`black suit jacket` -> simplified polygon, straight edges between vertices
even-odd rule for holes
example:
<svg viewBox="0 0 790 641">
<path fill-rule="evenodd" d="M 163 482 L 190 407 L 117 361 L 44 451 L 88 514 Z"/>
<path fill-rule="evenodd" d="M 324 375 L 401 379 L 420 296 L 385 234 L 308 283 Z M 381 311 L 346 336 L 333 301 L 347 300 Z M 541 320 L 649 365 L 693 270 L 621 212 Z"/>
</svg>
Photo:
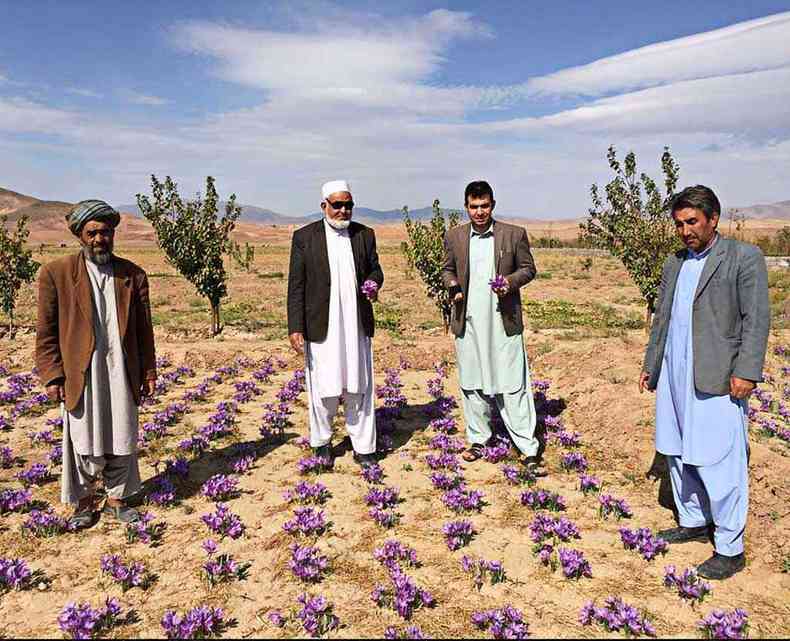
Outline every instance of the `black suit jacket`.
<svg viewBox="0 0 790 641">
<path fill-rule="evenodd" d="M 301 332 L 309 342 L 320 342 L 326 339 L 328 328 L 330 289 L 331 280 L 324 223 L 322 219 L 299 229 L 293 234 L 289 269 L 287 303 L 288 333 Z M 373 280 L 381 287 L 384 279 L 377 252 L 374 230 L 352 221 L 349 230 L 357 280 L 358 309 L 363 330 L 367 336 L 373 337 L 375 325 L 372 304 L 360 290 L 365 280 Z"/>
</svg>

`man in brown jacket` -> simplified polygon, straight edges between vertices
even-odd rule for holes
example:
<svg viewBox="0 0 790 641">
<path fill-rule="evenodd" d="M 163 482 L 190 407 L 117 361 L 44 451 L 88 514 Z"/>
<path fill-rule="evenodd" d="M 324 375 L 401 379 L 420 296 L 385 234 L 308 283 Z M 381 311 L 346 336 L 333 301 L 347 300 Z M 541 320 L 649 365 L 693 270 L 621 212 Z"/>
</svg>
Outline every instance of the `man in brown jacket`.
<svg viewBox="0 0 790 641">
<path fill-rule="evenodd" d="M 140 480 L 137 457 L 138 406 L 142 396 L 153 394 L 156 377 L 154 340 L 149 301 L 147 276 L 140 267 L 113 254 L 114 231 L 120 220 L 119 214 L 103 201 L 89 200 L 78 203 L 66 217 L 69 228 L 79 239 L 82 251 L 43 265 L 39 278 L 38 311 L 36 345 L 36 366 L 51 400 L 62 403 L 63 425 L 62 502 L 76 505 L 72 523 L 76 529 L 88 527 L 95 522 L 96 484 L 101 476 L 108 497 L 103 511 L 123 522 L 133 522 L 139 518 L 137 511 L 126 505 L 125 499 L 140 490 Z"/>
<path fill-rule="evenodd" d="M 536 270 L 525 229 L 492 219 L 495 202 L 491 186 L 485 180 L 469 183 L 465 191 L 465 205 L 471 222 L 451 229 L 446 234 L 443 279 L 452 299 L 451 328 L 455 337 L 458 367 L 467 437 L 472 446 L 462 455 L 469 462 L 479 459 L 492 436 L 491 423 L 492 405 L 496 405 L 511 438 L 524 457 L 521 461 L 534 473 L 540 473 L 539 444 L 535 437 L 536 415 L 527 360 L 523 342 L 523 325 L 520 289 L 535 277 Z"/>
</svg>

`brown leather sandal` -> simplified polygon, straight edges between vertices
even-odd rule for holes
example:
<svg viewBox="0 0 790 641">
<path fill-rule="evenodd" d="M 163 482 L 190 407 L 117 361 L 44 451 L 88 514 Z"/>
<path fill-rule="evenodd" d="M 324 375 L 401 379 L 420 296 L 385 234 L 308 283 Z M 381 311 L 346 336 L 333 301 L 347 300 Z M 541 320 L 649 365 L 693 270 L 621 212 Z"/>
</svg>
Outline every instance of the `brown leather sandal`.
<svg viewBox="0 0 790 641">
<path fill-rule="evenodd" d="M 463 452 L 462 457 L 464 461 L 469 462 L 473 462 L 480 459 L 484 456 L 484 446 L 480 444 L 472 444 L 467 450 Z"/>
</svg>

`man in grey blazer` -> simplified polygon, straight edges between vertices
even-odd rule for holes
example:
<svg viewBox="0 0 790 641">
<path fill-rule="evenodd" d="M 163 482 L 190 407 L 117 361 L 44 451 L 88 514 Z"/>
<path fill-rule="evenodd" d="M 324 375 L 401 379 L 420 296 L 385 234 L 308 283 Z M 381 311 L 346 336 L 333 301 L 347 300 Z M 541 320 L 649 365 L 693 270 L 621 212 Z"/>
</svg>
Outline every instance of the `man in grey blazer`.
<svg viewBox="0 0 790 641">
<path fill-rule="evenodd" d="M 445 236 L 445 258 L 442 275 L 452 301 L 451 328 L 454 335 L 467 438 L 471 445 L 463 456 L 469 462 L 479 459 L 492 436 L 491 423 L 492 404 L 496 405 L 512 440 L 524 456 L 523 463 L 534 472 L 540 473 L 539 444 L 535 436 L 536 416 L 526 355 L 523 342 L 523 325 L 520 289 L 535 277 L 536 271 L 525 229 L 492 219 L 495 202 L 492 187 L 486 181 L 475 181 L 466 186 L 464 202 L 471 222 L 450 229 Z"/>
<path fill-rule="evenodd" d="M 672 215 L 680 238 L 687 247 L 665 260 L 657 305 L 640 381 L 640 390 L 656 391 L 656 450 L 666 456 L 680 526 L 659 532 L 670 544 L 709 539 L 712 530 L 715 554 L 697 568 L 700 576 L 711 579 L 726 579 L 745 567 L 743 540 L 748 510 L 748 439 L 746 415 L 748 397 L 762 377 L 770 319 L 767 273 L 764 257 L 756 246 L 720 237 L 716 231 L 721 211 L 719 200 L 710 188 L 700 185 L 685 189 L 672 200 Z"/>
</svg>

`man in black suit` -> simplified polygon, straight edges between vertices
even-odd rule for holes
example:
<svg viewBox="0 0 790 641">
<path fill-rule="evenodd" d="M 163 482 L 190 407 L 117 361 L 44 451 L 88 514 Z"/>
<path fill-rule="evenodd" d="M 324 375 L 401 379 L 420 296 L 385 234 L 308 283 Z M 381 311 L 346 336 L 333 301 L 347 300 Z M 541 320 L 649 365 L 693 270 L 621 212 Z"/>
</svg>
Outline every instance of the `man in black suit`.
<svg viewBox="0 0 790 641">
<path fill-rule="evenodd" d="M 323 184 L 321 208 L 324 214 L 322 219 L 299 229 L 293 234 L 289 273 L 287 304 L 289 340 L 294 350 L 305 355 L 307 384 L 310 401 L 310 442 L 317 456 L 333 461 L 331 444 L 332 422 L 342 397 L 344 405 L 347 429 L 354 449 L 354 460 L 365 468 L 375 462 L 376 436 L 373 388 L 372 339 L 375 325 L 372 304 L 383 281 L 373 229 L 351 221 L 354 204 L 348 182 L 337 180 Z"/>
</svg>

